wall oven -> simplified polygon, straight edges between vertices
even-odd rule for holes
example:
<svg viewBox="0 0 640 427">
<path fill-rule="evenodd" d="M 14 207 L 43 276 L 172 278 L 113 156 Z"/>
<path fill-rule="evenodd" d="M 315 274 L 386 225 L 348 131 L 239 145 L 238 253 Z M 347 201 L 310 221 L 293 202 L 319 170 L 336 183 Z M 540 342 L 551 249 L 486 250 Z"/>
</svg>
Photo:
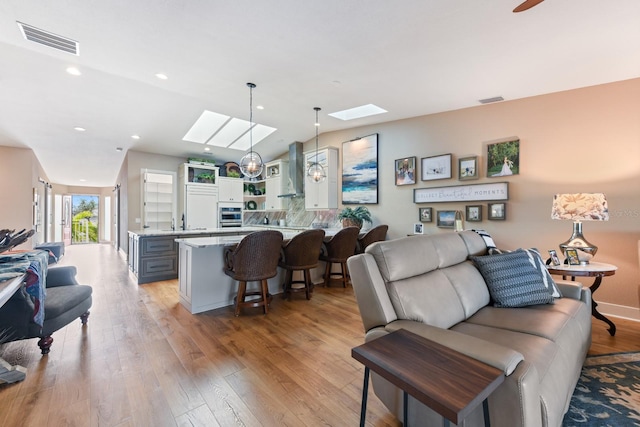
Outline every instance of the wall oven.
<svg viewBox="0 0 640 427">
<path fill-rule="evenodd" d="M 218 223 L 219 228 L 240 227 L 242 226 L 242 203 L 219 203 L 219 210 L 218 215 L 219 225 Z"/>
</svg>

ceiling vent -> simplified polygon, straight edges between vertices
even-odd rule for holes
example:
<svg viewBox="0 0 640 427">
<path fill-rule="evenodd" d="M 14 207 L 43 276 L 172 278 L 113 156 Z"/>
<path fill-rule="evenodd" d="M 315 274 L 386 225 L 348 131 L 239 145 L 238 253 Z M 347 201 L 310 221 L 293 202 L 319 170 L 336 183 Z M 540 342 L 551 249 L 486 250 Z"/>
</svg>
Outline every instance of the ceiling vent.
<svg viewBox="0 0 640 427">
<path fill-rule="evenodd" d="M 495 97 L 478 100 L 482 104 L 487 104 L 502 101 L 504 101 L 504 98 L 501 96 L 497 96 Z"/>
<path fill-rule="evenodd" d="M 17 21 L 17 23 L 25 39 L 52 48 L 75 55 L 79 55 L 79 44 L 75 41 L 46 31 Z"/>
</svg>

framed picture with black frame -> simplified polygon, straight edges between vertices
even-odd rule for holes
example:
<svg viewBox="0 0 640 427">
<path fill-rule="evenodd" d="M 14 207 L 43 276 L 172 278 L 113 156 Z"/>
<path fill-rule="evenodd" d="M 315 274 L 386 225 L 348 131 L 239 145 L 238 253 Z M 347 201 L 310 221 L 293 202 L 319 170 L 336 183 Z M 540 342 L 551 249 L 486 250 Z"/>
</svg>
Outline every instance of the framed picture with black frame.
<svg viewBox="0 0 640 427">
<path fill-rule="evenodd" d="M 489 203 L 488 206 L 488 220 L 506 220 L 506 203 Z"/>
<path fill-rule="evenodd" d="M 438 210 L 437 213 L 437 227 L 442 228 L 454 228 L 455 220 L 455 215 L 456 211 L 452 210 Z"/>
<path fill-rule="evenodd" d="M 482 221 L 482 205 L 468 205 L 466 206 L 465 217 L 466 221 L 471 222 L 478 222 Z"/>
<path fill-rule="evenodd" d="M 421 169 L 422 173 L 421 177 L 422 181 L 426 181 L 452 178 L 452 154 L 444 154 L 442 155 L 427 157 L 421 159 Z"/>
<path fill-rule="evenodd" d="M 402 159 L 395 160 L 395 186 L 416 184 L 416 158 L 417 157 L 413 156 Z"/>
<path fill-rule="evenodd" d="M 422 222 L 432 222 L 432 208 L 430 207 L 425 207 L 423 208 L 419 208 L 419 220 Z"/>
</svg>

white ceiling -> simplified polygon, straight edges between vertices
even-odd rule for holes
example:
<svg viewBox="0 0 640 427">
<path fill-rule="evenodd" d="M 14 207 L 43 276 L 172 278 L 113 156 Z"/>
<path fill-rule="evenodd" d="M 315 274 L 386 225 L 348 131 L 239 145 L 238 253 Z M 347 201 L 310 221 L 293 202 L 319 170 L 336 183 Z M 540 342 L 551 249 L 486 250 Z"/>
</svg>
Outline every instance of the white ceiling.
<svg viewBox="0 0 640 427">
<path fill-rule="evenodd" d="M 315 134 L 315 106 L 321 107 L 321 132 L 476 106 L 479 99 L 501 96 L 508 100 L 640 77 L 640 0 L 547 0 L 524 13 L 511 13 L 521 0 L 326 0 L 313 2 L 301 0 L 134 0 L 1 0 L 0 5 L 0 145 L 33 148 L 51 182 L 68 185 L 112 186 L 128 149 L 178 156 L 203 156 L 203 145 L 180 141 L 204 109 L 249 120 L 249 91 L 245 83 L 255 82 L 254 105 L 263 105 L 265 110 L 254 110 L 254 121 L 279 129 L 254 148 L 268 161 L 287 151 L 290 142 L 310 140 Z M 23 39 L 16 20 L 80 42 L 80 56 L 54 50 Z M 370 103 L 383 107 L 388 113 L 346 122 L 330 117 L 328 113 Z M 212 157 L 219 161 L 238 160 L 242 152 L 213 148 Z M 84 74 L 75 78 L 64 71 L 69 66 L 76 65 Z M 161 71 L 170 77 L 164 82 L 153 76 Z M 76 126 L 88 129 L 84 133 L 73 131 Z M 135 133 L 142 137 L 137 141 L 129 137 Z"/>
</svg>

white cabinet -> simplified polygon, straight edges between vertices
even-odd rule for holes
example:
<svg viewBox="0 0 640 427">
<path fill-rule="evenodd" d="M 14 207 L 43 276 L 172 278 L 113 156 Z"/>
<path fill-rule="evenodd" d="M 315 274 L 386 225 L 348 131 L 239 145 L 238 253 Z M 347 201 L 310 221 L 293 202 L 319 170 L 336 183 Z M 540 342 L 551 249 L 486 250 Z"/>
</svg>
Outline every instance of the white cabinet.
<svg viewBox="0 0 640 427">
<path fill-rule="evenodd" d="M 244 192 L 245 212 L 250 211 L 264 211 L 266 207 L 266 188 L 266 182 L 262 179 L 249 181 L 244 181 Z"/>
<path fill-rule="evenodd" d="M 214 166 L 185 163 L 179 166 L 179 207 L 180 223 L 176 224 L 176 228 L 183 227 L 188 230 L 218 228 L 218 209 L 219 187 L 218 168 Z"/>
<path fill-rule="evenodd" d="M 244 185 L 242 179 L 236 178 L 218 177 L 219 197 L 219 202 L 242 202 L 244 197 L 243 190 Z"/>
<path fill-rule="evenodd" d="M 142 179 L 142 220 L 143 228 L 158 229 L 170 229 L 175 223 L 175 183 L 176 179 L 175 172 L 161 171 L 155 171 L 144 169 L 141 171 Z"/>
<path fill-rule="evenodd" d="M 338 170 L 338 149 L 334 148 L 323 148 L 317 152 L 317 162 L 323 166 L 326 174 L 326 178 L 323 182 L 317 183 L 313 182 L 310 178 L 305 175 L 304 188 L 305 186 L 305 209 L 309 210 L 330 209 L 336 209 L 338 206 L 338 184 L 337 180 Z M 304 153 L 305 159 L 305 172 L 311 164 L 316 162 L 316 150 Z"/>
<path fill-rule="evenodd" d="M 288 189 L 289 185 L 289 178 L 288 161 L 284 160 L 276 160 L 265 165 L 267 176 L 265 181 L 266 199 L 265 210 L 285 210 L 288 208 L 289 198 L 279 197 L 277 196 L 280 195 L 289 193 Z"/>
</svg>

